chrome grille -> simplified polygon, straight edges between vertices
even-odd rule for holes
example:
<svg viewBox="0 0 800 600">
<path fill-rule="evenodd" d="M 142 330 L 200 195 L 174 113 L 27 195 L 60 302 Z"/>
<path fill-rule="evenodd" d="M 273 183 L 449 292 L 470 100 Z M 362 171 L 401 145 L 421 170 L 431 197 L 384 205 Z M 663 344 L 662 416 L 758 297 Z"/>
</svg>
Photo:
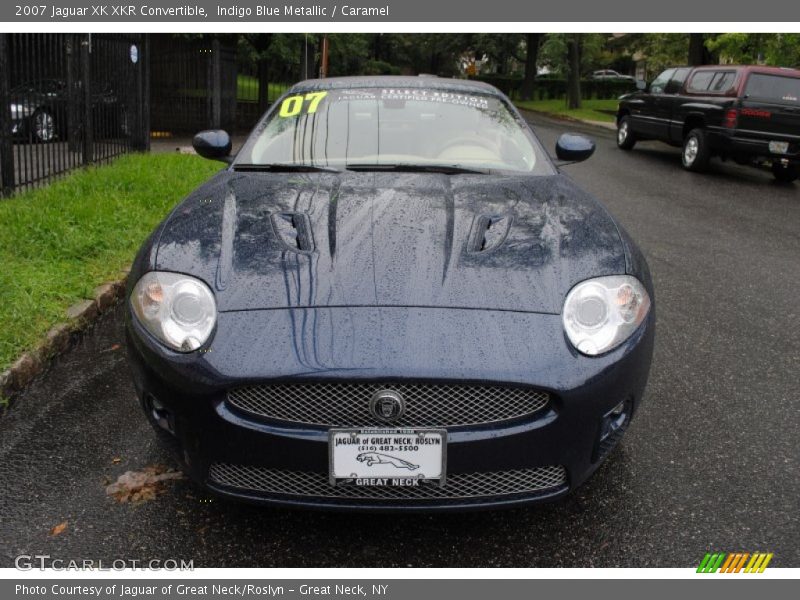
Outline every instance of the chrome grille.
<svg viewBox="0 0 800 600">
<path fill-rule="evenodd" d="M 310 383 L 266 384 L 236 388 L 229 391 L 227 397 L 229 404 L 236 408 L 261 417 L 297 423 L 330 427 L 334 426 L 376 426 L 451 427 L 481 424 L 512 419 L 530 415 L 544 408 L 549 402 L 549 393 L 525 387 L 484 385 L 417 383 L 343 382 L 315 382 Z M 390 389 L 402 395 L 405 401 L 405 413 L 391 422 L 379 420 L 370 411 L 370 400 L 375 392 Z"/>
<path fill-rule="evenodd" d="M 332 486 L 326 473 L 293 471 L 222 463 L 214 463 L 209 470 L 209 479 L 213 482 L 225 486 L 275 495 L 343 499 L 405 500 L 410 499 L 433 499 L 452 500 L 534 493 L 554 490 L 567 484 L 566 469 L 562 466 L 549 466 L 527 469 L 491 472 L 459 473 L 448 475 L 444 486 L 424 485 L 416 487 L 364 487 L 349 485 Z"/>
</svg>

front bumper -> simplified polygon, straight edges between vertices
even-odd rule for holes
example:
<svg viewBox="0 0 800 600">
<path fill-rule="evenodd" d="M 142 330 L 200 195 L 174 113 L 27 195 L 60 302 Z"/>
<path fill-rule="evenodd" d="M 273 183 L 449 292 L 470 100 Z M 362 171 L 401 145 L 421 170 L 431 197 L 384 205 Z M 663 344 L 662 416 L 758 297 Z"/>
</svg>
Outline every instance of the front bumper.
<svg viewBox="0 0 800 600">
<path fill-rule="evenodd" d="M 650 366 L 654 333 L 654 310 L 627 343 L 602 357 L 590 358 L 577 354 L 565 340 L 559 315 L 427 308 L 376 308 L 361 307 L 274 310 L 221 313 L 210 345 L 201 352 L 184 355 L 171 352 L 153 340 L 128 313 L 127 322 L 129 353 L 138 395 L 162 439 L 175 448 L 191 478 L 215 493 L 255 502 L 311 507 L 392 510 L 440 510 L 503 506 L 555 499 L 577 487 L 597 468 L 621 434 L 641 400 Z M 448 429 L 447 478 L 464 493 L 408 494 L 343 491 L 328 484 L 328 428 L 274 421 L 245 414 L 226 402 L 226 392 L 234 387 L 267 382 L 356 381 L 403 381 L 493 383 L 529 386 L 551 393 L 549 406 L 525 418 Z M 600 437 L 606 415 L 622 402 L 627 415 L 623 426 L 602 441 Z M 473 482 L 511 481 L 514 485 L 477 485 Z M 545 484 L 519 487 L 519 477 Z M 161 411 L 153 411 L 153 397 Z"/>
</svg>

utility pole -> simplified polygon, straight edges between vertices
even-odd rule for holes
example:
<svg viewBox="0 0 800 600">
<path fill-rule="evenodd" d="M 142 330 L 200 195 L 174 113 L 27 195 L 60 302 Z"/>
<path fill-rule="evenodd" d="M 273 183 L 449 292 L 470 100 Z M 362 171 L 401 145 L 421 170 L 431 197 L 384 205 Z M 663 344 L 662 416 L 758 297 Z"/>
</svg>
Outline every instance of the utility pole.
<svg viewBox="0 0 800 600">
<path fill-rule="evenodd" d="M 327 35 L 323 35 L 321 42 L 321 52 L 320 65 L 319 78 L 326 78 L 328 75 L 329 47 L 329 41 Z"/>
</svg>

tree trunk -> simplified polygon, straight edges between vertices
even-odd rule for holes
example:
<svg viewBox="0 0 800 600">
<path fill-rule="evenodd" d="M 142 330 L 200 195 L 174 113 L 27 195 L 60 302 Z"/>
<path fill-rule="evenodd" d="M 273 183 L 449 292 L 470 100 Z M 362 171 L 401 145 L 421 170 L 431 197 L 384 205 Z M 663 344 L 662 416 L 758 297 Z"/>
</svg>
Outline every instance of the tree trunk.
<svg viewBox="0 0 800 600">
<path fill-rule="evenodd" d="M 429 67 L 428 74 L 437 75 L 438 73 L 439 56 L 436 51 L 432 51 L 430 55 Z"/>
<path fill-rule="evenodd" d="M 524 78 L 521 90 L 521 100 L 534 100 L 535 81 L 537 70 L 537 64 L 539 48 L 544 34 L 538 33 L 528 33 L 526 36 L 526 54 Z"/>
<path fill-rule="evenodd" d="M 304 79 L 316 78 L 317 69 L 316 66 L 316 56 L 315 45 L 306 38 L 304 39 L 303 46 L 303 71 L 302 75 Z"/>
<path fill-rule="evenodd" d="M 269 71 L 269 61 L 267 57 L 267 53 L 272 41 L 272 34 L 257 34 L 245 37 L 256 52 L 257 56 L 257 67 L 258 89 L 257 96 L 259 112 L 263 114 L 267 109 L 269 102 L 268 93 Z"/>
<path fill-rule="evenodd" d="M 269 61 L 263 57 L 258 60 L 257 68 L 258 82 L 258 103 L 259 113 L 262 114 L 266 112 L 269 104 L 268 92 L 269 74 Z"/>
<path fill-rule="evenodd" d="M 506 53 L 500 51 L 497 61 L 497 74 L 503 76 L 507 74 L 507 67 L 508 59 Z"/>
<path fill-rule="evenodd" d="M 691 66 L 697 66 L 707 64 L 709 63 L 709 54 L 705 47 L 705 34 L 701 33 L 691 33 L 690 36 L 689 43 L 688 64 Z"/>
<path fill-rule="evenodd" d="M 581 107 L 581 95 L 580 82 L 582 34 L 575 34 L 570 36 L 567 42 L 568 62 L 569 67 L 568 71 L 567 94 L 567 107 L 570 109 L 577 109 Z"/>
</svg>

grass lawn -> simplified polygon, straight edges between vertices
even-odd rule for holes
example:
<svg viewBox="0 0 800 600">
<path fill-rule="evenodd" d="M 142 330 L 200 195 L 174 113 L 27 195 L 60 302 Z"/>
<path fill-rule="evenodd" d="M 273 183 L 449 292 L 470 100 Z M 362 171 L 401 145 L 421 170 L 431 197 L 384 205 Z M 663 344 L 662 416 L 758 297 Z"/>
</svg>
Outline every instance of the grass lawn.
<svg viewBox="0 0 800 600">
<path fill-rule="evenodd" d="M 257 77 L 247 75 L 237 74 L 237 101 L 242 102 L 258 102 L 258 88 L 259 82 Z M 274 101 L 293 85 L 288 83 L 276 83 L 270 82 L 268 85 L 268 98 L 270 102 Z M 208 92 L 206 90 L 197 88 L 192 89 L 184 88 L 177 91 L 182 95 L 193 98 L 205 98 Z"/>
<path fill-rule="evenodd" d="M 48 186 L 0 200 L 0 360 L 0 372 L 6 368 L 26 350 L 34 348 L 53 324 L 65 321 L 65 309 L 84 298 L 91 298 L 94 287 L 110 280 L 119 279 L 121 269 L 130 264 L 141 243 L 181 198 L 219 169 L 219 164 L 193 156 L 173 154 L 136 154 L 119 158 L 110 165 L 78 171 Z"/>
<path fill-rule="evenodd" d="M 563 99 L 553 100 L 517 101 L 515 103 L 518 108 L 525 109 L 547 113 L 557 116 L 569 117 L 577 119 L 594 121 L 611 122 L 615 121 L 614 115 L 607 112 L 599 112 L 602 111 L 610 111 L 615 112 L 619 101 L 615 99 L 601 100 L 582 100 L 582 108 L 575 110 L 570 110 L 566 108 L 566 101 Z"/>
<path fill-rule="evenodd" d="M 258 91 L 259 81 L 257 77 L 241 74 L 237 74 L 237 101 L 258 102 Z M 268 97 L 270 101 L 274 101 L 288 89 L 292 85 L 285 83 L 274 83 L 270 82 L 268 85 Z"/>
</svg>

